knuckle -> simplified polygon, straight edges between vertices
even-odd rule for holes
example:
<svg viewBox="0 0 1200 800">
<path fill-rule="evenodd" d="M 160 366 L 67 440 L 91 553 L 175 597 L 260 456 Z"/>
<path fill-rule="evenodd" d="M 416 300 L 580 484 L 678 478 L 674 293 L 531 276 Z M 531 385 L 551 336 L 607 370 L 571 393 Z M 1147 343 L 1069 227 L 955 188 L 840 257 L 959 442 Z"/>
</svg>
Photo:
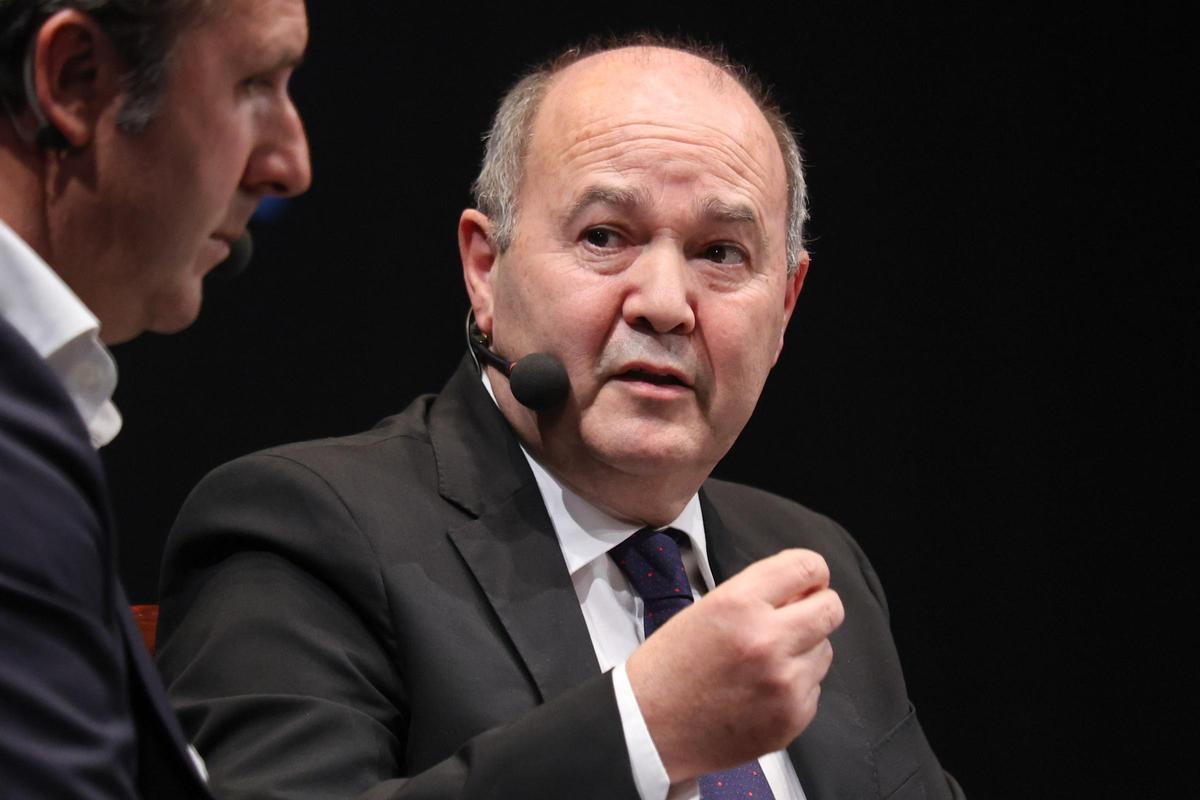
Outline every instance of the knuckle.
<svg viewBox="0 0 1200 800">
<path fill-rule="evenodd" d="M 795 571 L 804 584 L 810 584 L 818 577 L 819 573 L 818 561 L 821 557 L 812 551 L 803 549 L 794 549 L 788 551 L 791 569 Z"/>
<path fill-rule="evenodd" d="M 820 619 L 823 633 L 827 635 L 837 629 L 845 619 L 845 610 L 840 598 L 833 590 L 827 590 L 823 593 L 820 614 Z"/>
<path fill-rule="evenodd" d="M 826 582 L 829 574 L 827 562 L 820 554 L 814 551 L 805 549 L 795 550 L 798 560 L 797 568 L 802 570 L 804 578 L 809 582 Z"/>
<path fill-rule="evenodd" d="M 764 732 L 769 731 L 779 734 L 788 729 L 794 724 L 796 709 L 807 692 L 807 687 L 801 688 L 797 681 L 787 679 L 779 675 L 774 675 L 754 685 L 754 698 L 746 705 L 754 709 L 753 718 Z"/>
<path fill-rule="evenodd" d="M 775 669 L 764 673 L 759 682 L 762 692 L 774 701 L 789 699 L 795 690 L 795 682 L 781 670 Z M 777 704 L 783 708 L 785 704 Z"/>
<path fill-rule="evenodd" d="M 821 692 L 821 688 L 820 684 L 816 684 L 808 694 L 805 699 L 802 705 L 802 715 L 801 723 L 804 728 L 815 718 L 818 709 Z"/>
<path fill-rule="evenodd" d="M 840 626 L 845 619 L 845 610 L 844 605 L 838 593 L 831 589 L 832 602 L 834 611 L 835 627 Z"/>
<path fill-rule="evenodd" d="M 704 609 L 706 613 L 717 615 L 724 614 L 729 604 L 729 598 L 735 592 L 732 584 L 727 583 L 716 587 L 713 591 L 702 597 L 699 602 L 695 603 L 694 608 Z"/>
<path fill-rule="evenodd" d="M 803 695 L 794 699 L 788 706 L 781 706 L 784 712 L 777 729 L 783 734 L 782 740 L 775 749 L 780 749 L 787 744 L 810 724 L 816 713 L 820 689 L 818 684 Z"/>
<path fill-rule="evenodd" d="M 734 650 L 740 660 L 755 665 L 764 665 L 770 662 L 774 657 L 776 648 L 773 639 L 762 631 L 742 631 L 736 640 Z"/>
<path fill-rule="evenodd" d="M 715 592 L 702 600 L 707 604 L 708 611 L 731 628 L 740 633 L 751 633 L 757 626 L 748 617 L 753 614 L 753 604 L 751 598 L 738 592 L 727 592 L 719 595 Z"/>
<path fill-rule="evenodd" d="M 832 664 L 834 656 L 834 650 L 830 640 L 824 639 L 819 647 L 818 654 L 818 662 L 820 677 L 823 678 L 827 673 Z"/>
</svg>

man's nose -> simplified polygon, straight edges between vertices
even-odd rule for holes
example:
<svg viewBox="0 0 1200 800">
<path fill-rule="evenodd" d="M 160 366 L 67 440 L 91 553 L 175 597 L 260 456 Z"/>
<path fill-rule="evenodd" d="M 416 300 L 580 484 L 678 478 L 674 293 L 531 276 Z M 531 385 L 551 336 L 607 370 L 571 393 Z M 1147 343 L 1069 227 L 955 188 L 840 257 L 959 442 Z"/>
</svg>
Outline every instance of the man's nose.
<svg viewBox="0 0 1200 800">
<path fill-rule="evenodd" d="M 633 327 L 660 333 L 689 334 L 695 327 L 695 294 L 694 279 L 686 257 L 674 242 L 660 241 L 647 246 L 626 274 L 631 283 L 623 304 L 623 315 L 627 324 Z"/>
<path fill-rule="evenodd" d="M 311 184 L 311 166 L 307 139 L 298 111 L 289 98 L 282 105 L 260 134 L 260 140 L 251 154 L 243 181 L 244 188 L 253 193 L 261 195 L 295 196 L 307 190 Z"/>
</svg>

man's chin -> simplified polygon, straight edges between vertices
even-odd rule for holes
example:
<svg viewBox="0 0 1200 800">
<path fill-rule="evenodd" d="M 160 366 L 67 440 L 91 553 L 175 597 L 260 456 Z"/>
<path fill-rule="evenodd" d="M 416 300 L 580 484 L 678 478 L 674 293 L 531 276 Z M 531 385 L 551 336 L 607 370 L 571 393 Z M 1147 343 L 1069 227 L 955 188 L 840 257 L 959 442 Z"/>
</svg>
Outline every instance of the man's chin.
<svg viewBox="0 0 1200 800">
<path fill-rule="evenodd" d="M 199 315 L 202 303 L 202 283 L 197 279 L 194 286 L 190 285 L 166 297 L 158 298 L 151 310 L 151 321 L 147 327 L 149 331 L 160 334 L 171 334 L 180 332 L 195 322 Z"/>
<path fill-rule="evenodd" d="M 702 445 L 703 435 L 680 426 L 660 423 L 656 425 L 640 424 L 636 421 L 628 420 L 591 437 L 584 431 L 585 444 L 605 462 L 627 474 L 650 476 L 658 474 L 697 470 L 704 472 L 711 470 L 715 463 L 708 463 Z"/>
</svg>

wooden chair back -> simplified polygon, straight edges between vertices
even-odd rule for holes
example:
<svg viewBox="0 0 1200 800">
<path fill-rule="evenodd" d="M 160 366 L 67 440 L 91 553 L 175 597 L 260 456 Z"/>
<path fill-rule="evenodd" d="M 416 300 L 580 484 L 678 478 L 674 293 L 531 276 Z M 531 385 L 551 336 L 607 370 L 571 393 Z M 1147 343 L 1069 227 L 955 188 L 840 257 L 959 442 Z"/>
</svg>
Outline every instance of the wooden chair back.
<svg viewBox="0 0 1200 800">
<path fill-rule="evenodd" d="M 142 635 L 145 644 L 152 657 L 155 653 L 156 634 L 159 606 L 156 604 L 131 605 L 131 611 L 135 621 Z"/>
</svg>

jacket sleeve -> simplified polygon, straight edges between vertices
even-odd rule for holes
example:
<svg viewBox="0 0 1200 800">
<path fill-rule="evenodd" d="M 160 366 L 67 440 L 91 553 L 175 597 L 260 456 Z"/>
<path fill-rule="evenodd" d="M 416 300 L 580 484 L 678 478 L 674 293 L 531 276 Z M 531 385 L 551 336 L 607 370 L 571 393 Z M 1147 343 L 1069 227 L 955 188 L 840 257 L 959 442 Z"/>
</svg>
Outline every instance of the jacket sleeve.
<svg viewBox="0 0 1200 800">
<path fill-rule="evenodd" d="M 343 797 L 431 798 L 637 798 L 609 674 L 598 675 L 545 704 L 530 707 L 504 724 L 473 732 L 435 763 L 410 764 L 413 731 L 437 728 L 442 720 L 414 719 L 396 618 L 378 556 L 337 491 L 318 472 L 284 455 L 261 454 L 226 465 L 201 482 L 185 506 L 167 544 L 160 615 L 159 664 L 182 723 L 208 764 L 214 794 L 226 798 L 325 798 Z M 447 708 L 445 729 L 470 726 Z M 480 684 L 471 690 L 486 694 L 490 687 Z"/>
<path fill-rule="evenodd" d="M 33 362 L 22 371 L 22 352 L 12 353 L 2 342 L 7 334 L 0 319 L 0 357 L 5 361 L 0 381 L 0 648 L 0 793 L 24 797 L 123 798 L 135 797 L 135 749 L 120 631 L 113 604 L 116 585 L 105 525 L 100 467 L 75 412 L 59 386 Z"/>
<path fill-rule="evenodd" d="M 916 711 L 911 709 L 906 718 L 892 730 L 876 747 L 876 769 L 882 774 L 885 767 L 904 764 L 899 774 L 909 773 L 899 787 L 886 796 L 899 799 L 915 792 L 923 792 L 927 786 L 933 797 L 941 797 L 947 800 L 966 800 L 964 791 L 953 776 L 942 769 L 916 718 Z M 853 556 L 864 583 L 878 605 L 885 623 L 890 619 L 890 612 L 881 581 L 863 550 L 848 532 L 834 521 L 826 520 L 836 535 Z M 915 762 L 905 759 L 889 757 L 888 753 L 896 750 L 927 753 L 928 757 Z M 888 648 L 891 655 L 895 652 L 895 644 L 891 642 L 889 631 Z M 899 674 L 898 655 L 895 670 Z"/>
</svg>

